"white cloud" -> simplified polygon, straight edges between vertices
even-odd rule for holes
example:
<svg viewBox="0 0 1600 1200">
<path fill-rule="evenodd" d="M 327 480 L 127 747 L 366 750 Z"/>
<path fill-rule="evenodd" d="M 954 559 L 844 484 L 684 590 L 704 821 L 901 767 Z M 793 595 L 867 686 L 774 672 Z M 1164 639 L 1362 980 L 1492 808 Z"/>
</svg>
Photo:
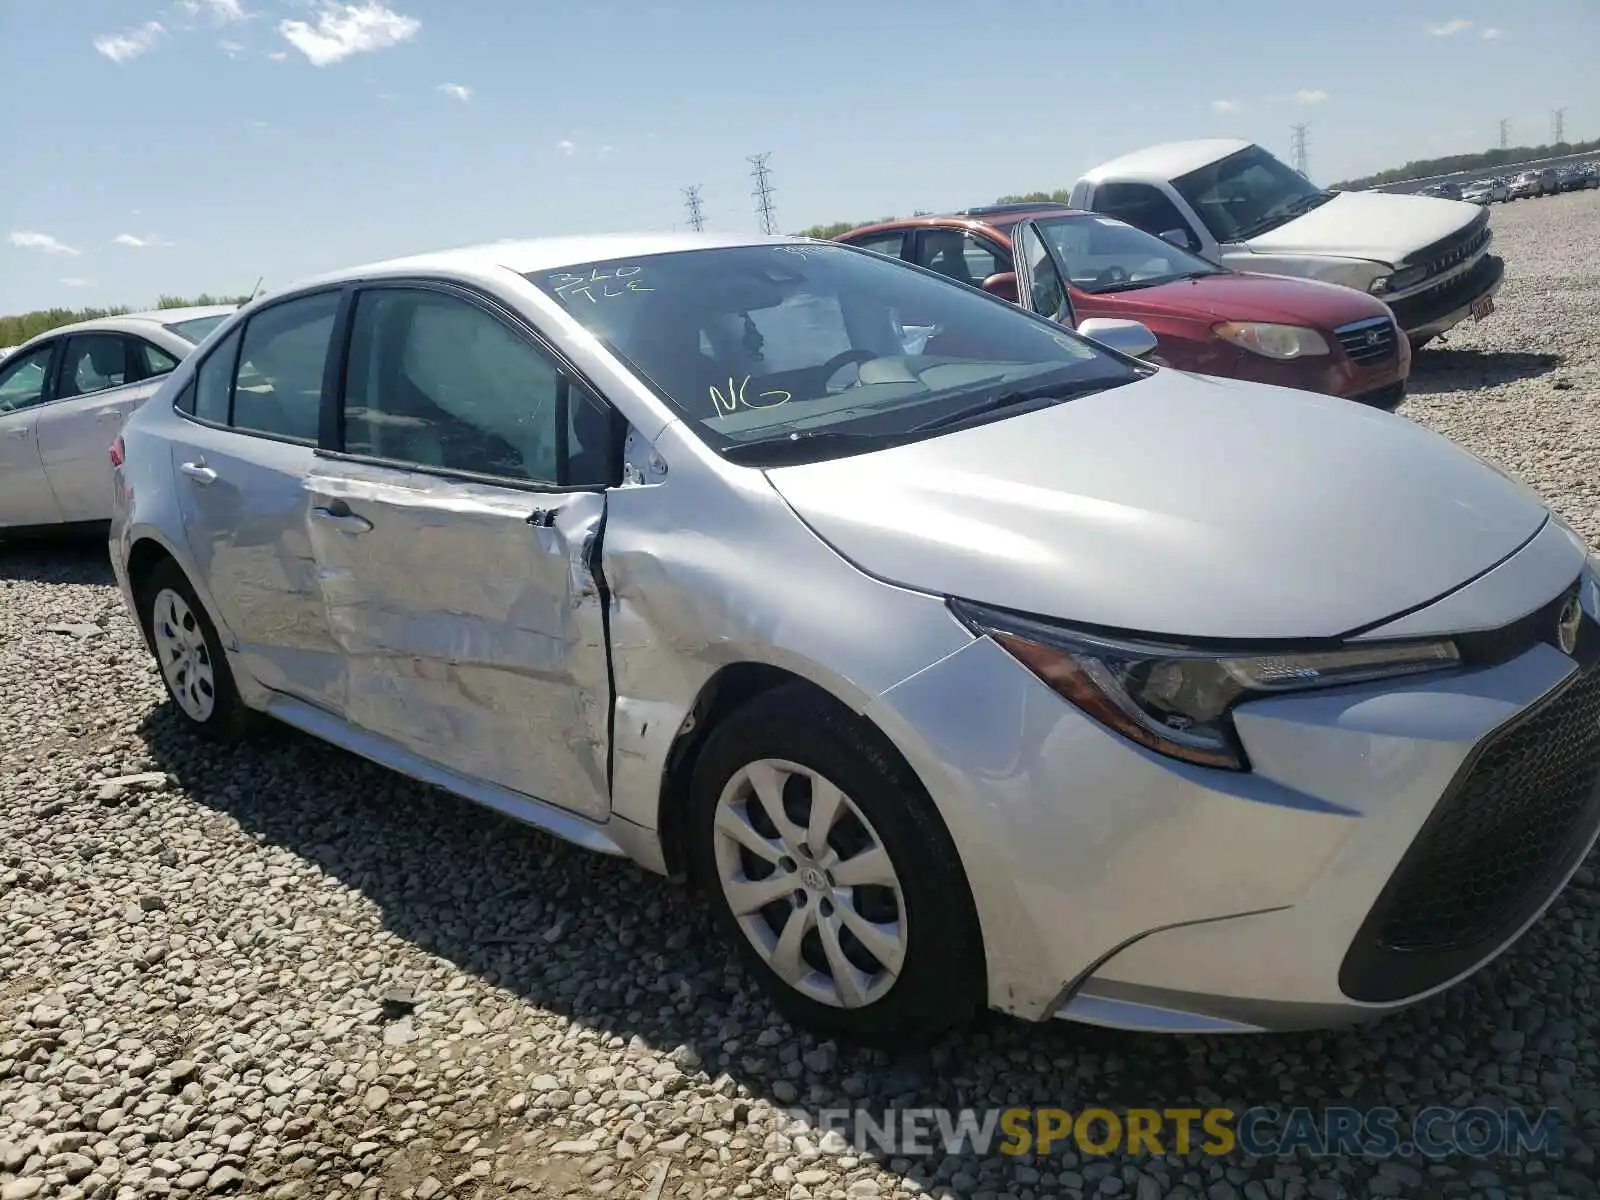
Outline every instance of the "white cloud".
<svg viewBox="0 0 1600 1200">
<path fill-rule="evenodd" d="M 78 277 L 63 277 L 60 281 L 62 285 L 71 288 L 87 288 L 95 286 L 94 281 Z"/>
<path fill-rule="evenodd" d="M 298 20 L 282 20 L 278 27 L 279 33 L 315 66 L 321 67 L 337 63 L 356 54 L 385 49 L 414 38 L 421 28 L 420 20 L 397 13 L 378 0 L 344 4 L 325 0 L 314 24 Z"/>
<path fill-rule="evenodd" d="M 238 56 L 244 49 L 243 45 L 233 41 L 223 40 L 218 43 L 219 47 L 228 57 L 233 58 Z"/>
<path fill-rule="evenodd" d="M 1430 35 L 1439 37 L 1452 36 L 1470 29 L 1474 26 L 1475 22 L 1469 19 L 1457 18 L 1441 24 L 1429 26 L 1428 31 Z"/>
<path fill-rule="evenodd" d="M 51 235 L 34 231 L 13 231 L 7 237 L 11 245 L 26 249 L 33 249 L 54 255 L 76 256 L 81 252 L 63 243 Z"/>
<path fill-rule="evenodd" d="M 1484 40 L 1495 40 L 1502 37 L 1502 31 L 1497 28 L 1491 27 L 1483 29 L 1481 36 Z"/>
<path fill-rule="evenodd" d="M 452 83 L 438 84 L 437 90 L 443 94 L 453 99 L 464 102 L 470 101 L 473 93 L 471 88 L 464 85 Z"/>
<path fill-rule="evenodd" d="M 274 51 L 267 53 L 266 57 L 270 60 L 275 61 L 286 61 L 289 56 L 287 51 Z"/>
<path fill-rule="evenodd" d="M 1293 99 L 1294 103 L 1301 106 L 1311 106 L 1327 102 L 1330 98 L 1330 94 L 1326 90 L 1316 89 L 1302 89 L 1294 94 Z"/>
<path fill-rule="evenodd" d="M 157 21 L 148 21 L 142 25 L 119 34 L 103 35 L 94 39 L 93 45 L 96 51 L 114 62 L 121 63 L 137 57 L 151 50 L 164 32 L 164 27 Z"/>
<path fill-rule="evenodd" d="M 564 155 L 571 156 L 576 150 L 576 144 L 572 141 L 564 139 L 556 143 L 555 148 Z"/>
<path fill-rule="evenodd" d="M 1234 114 L 1242 112 L 1245 106 L 1242 102 L 1230 99 L 1218 99 L 1211 102 L 1212 111 L 1222 114 Z"/>
<path fill-rule="evenodd" d="M 156 244 L 158 239 L 142 237 L 128 233 L 123 233 L 118 235 L 113 239 L 116 244 L 132 248 L 146 248 Z"/>
<path fill-rule="evenodd" d="M 207 12 L 216 24 L 228 24 L 246 20 L 252 15 L 244 9 L 241 0 L 177 0 L 177 7 L 190 17 L 197 17 Z"/>
</svg>

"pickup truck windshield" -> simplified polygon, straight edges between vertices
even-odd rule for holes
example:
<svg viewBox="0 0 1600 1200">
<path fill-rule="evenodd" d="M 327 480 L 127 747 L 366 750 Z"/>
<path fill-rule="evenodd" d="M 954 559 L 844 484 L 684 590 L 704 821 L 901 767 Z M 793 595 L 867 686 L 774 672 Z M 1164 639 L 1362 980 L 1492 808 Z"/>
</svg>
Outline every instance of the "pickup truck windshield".
<svg viewBox="0 0 1600 1200">
<path fill-rule="evenodd" d="M 1174 180 L 1173 184 L 1220 243 L 1243 241 L 1282 225 L 1332 199 L 1334 193 L 1319 189 L 1303 176 L 1258 146 L 1251 146 Z"/>
<path fill-rule="evenodd" d="M 1035 221 L 1038 228 L 1064 266 L 1073 285 L 1081 291 L 1095 294 L 1133 290 L 1181 280 L 1224 273 L 1224 269 L 1146 232 L 1107 216 L 1074 215 Z"/>
<path fill-rule="evenodd" d="M 828 243 L 793 242 L 706 248 L 579 264 L 526 276 L 666 398 L 717 451 L 753 464 L 756 448 L 792 438 L 820 455 L 848 447 L 869 449 L 918 436 L 979 414 L 1057 402 L 1140 379 L 1146 370 L 1009 303 L 877 254 Z"/>
</svg>

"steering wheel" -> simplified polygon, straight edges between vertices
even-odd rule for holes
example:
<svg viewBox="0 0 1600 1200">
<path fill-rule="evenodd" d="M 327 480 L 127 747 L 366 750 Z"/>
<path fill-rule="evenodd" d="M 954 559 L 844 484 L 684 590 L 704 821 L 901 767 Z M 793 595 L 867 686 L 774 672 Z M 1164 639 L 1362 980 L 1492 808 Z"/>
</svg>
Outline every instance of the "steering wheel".
<svg viewBox="0 0 1600 1200">
<path fill-rule="evenodd" d="M 1113 265 L 1106 268 L 1097 274 L 1094 280 L 1096 286 L 1109 286 L 1119 284 L 1127 281 L 1129 277 L 1128 273 L 1121 267 L 1117 265 Z"/>
<path fill-rule="evenodd" d="M 860 349 L 849 349 L 835 355 L 819 368 L 824 372 L 825 390 L 833 390 L 830 386 L 835 375 L 846 366 L 853 363 L 858 366 L 880 357 L 876 352 Z"/>
</svg>

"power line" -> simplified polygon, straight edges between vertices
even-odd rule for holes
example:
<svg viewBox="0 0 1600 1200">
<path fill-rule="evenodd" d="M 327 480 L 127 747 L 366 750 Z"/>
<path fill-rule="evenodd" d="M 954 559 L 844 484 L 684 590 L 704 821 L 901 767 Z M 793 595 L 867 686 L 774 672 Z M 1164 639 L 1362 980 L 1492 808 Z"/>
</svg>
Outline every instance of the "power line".
<svg viewBox="0 0 1600 1200">
<path fill-rule="evenodd" d="M 1552 121 L 1554 137 L 1552 143 L 1558 145 L 1564 143 L 1564 117 L 1567 110 L 1563 107 L 1552 110 Z"/>
<path fill-rule="evenodd" d="M 1501 118 L 1499 121 L 1499 148 L 1504 150 L 1509 148 L 1509 118 Z"/>
<path fill-rule="evenodd" d="M 777 234 L 777 224 L 772 201 L 773 189 L 770 182 L 770 174 L 767 164 L 771 152 L 747 157 L 752 166 L 752 177 L 755 183 L 755 188 L 752 194 L 757 200 L 756 211 L 761 223 L 762 233 L 769 235 Z"/>
<path fill-rule="evenodd" d="M 1307 148 L 1307 133 L 1309 126 L 1305 124 L 1293 125 L 1292 155 L 1294 167 L 1300 174 L 1309 178 L 1309 170 Z"/>
<path fill-rule="evenodd" d="M 700 191 L 700 185 L 694 185 L 684 189 L 683 193 L 688 215 L 688 222 L 691 229 L 696 232 L 702 232 L 704 228 L 704 221 Z"/>
</svg>

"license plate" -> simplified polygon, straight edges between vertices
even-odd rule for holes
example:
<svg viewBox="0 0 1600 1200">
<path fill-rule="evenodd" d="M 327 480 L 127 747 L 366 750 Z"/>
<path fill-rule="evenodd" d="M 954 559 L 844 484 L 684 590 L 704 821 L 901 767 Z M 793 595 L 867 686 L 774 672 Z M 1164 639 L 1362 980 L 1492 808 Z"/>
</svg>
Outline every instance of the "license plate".
<svg viewBox="0 0 1600 1200">
<path fill-rule="evenodd" d="M 1475 321 L 1480 321 L 1491 315 L 1496 310 L 1493 296 L 1484 296 L 1475 301 L 1471 306 L 1470 311 L 1471 315 Z"/>
</svg>

